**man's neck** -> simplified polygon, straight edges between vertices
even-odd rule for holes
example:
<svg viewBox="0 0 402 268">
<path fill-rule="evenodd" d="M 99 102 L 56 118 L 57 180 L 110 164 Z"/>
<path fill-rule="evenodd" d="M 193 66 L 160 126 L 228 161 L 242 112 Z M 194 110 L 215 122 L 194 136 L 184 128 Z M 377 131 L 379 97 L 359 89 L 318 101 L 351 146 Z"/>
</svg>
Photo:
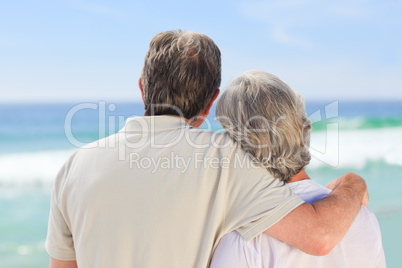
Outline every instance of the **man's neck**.
<svg viewBox="0 0 402 268">
<path fill-rule="evenodd" d="M 184 120 L 185 122 L 194 127 L 199 128 L 205 120 L 205 119 L 206 118 L 200 117 L 196 120 L 190 120 L 180 116 L 176 115 L 168 114 L 164 114 L 167 116 L 179 117 L 180 118 Z"/>
<path fill-rule="evenodd" d="M 297 174 L 290 179 L 292 180 L 288 182 L 290 183 L 298 181 L 310 179 L 308 175 L 307 174 L 304 169 Z"/>
</svg>

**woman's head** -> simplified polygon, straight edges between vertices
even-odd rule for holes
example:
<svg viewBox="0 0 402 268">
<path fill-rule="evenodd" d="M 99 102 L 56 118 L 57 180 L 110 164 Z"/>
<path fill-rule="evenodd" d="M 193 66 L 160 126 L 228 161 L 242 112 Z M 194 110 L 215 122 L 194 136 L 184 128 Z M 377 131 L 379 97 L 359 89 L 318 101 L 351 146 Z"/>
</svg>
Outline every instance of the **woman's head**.
<svg viewBox="0 0 402 268">
<path fill-rule="evenodd" d="M 236 78 L 225 91 L 218 102 L 216 112 L 219 121 L 232 138 L 240 144 L 243 150 L 250 154 L 277 178 L 285 182 L 290 181 L 291 177 L 301 171 L 309 162 L 311 158 L 309 149 L 311 122 L 307 117 L 302 97 L 295 92 L 284 82 L 274 75 L 260 71 L 249 71 Z"/>
</svg>

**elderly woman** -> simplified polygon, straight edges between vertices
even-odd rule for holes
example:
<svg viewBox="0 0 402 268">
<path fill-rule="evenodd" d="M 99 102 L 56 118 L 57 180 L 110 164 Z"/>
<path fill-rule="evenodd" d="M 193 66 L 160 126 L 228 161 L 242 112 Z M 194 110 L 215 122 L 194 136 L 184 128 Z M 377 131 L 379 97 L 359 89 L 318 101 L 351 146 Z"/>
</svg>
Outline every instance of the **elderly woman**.
<svg viewBox="0 0 402 268">
<path fill-rule="evenodd" d="M 217 118 L 233 140 L 239 143 L 243 149 L 259 164 L 265 167 L 275 178 L 289 184 L 290 188 L 306 202 L 312 203 L 323 198 L 329 194 L 330 190 L 318 184 L 309 178 L 305 170 L 311 158 L 309 150 L 311 123 L 306 114 L 303 99 L 284 82 L 274 75 L 260 71 L 248 71 L 233 81 L 223 94 L 218 103 L 216 112 Z M 319 257 L 308 255 L 266 234 L 262 234 L 247 241 L 235 230 L 222 238 L 216 250 L 211 264 L 211 268 L 226 267 L 235 268 L 246 267 L 261 268 L 272 267 L 385 267 L 385 260 L 382 246 L 380 229 L 375 215 L 363 205 L 353 224 L 346 235 L 341 241 L 328 255 Z"/>
</svg>

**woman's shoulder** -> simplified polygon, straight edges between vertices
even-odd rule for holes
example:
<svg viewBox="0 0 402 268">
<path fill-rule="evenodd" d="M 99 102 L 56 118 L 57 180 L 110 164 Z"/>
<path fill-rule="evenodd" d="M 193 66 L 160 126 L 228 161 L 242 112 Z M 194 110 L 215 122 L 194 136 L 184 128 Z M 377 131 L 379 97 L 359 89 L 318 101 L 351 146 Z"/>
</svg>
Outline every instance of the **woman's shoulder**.
<svg viewBox="0 0 402 268">
<path fill-rule="evenodd" d="M 220 268 L 224 267 L 239 268 L 245 268 L 250 267 L 257 268 L 261 267 L 261 240 L 262 234 L 255 237 L 249 241 L 247 241 L 236 231 L 232 231 L 222 237 L 215 251 L 211 264 L 210 268 Z"/>
</svg>

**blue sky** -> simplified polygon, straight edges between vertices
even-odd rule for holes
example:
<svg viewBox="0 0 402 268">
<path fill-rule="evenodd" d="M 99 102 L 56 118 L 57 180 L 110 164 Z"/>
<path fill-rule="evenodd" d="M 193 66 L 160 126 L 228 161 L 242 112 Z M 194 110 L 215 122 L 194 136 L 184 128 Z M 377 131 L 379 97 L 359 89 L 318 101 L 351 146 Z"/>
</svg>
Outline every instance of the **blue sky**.
<svg viewBox="0 0 402 268">
<path fill-rule="evenodd" d="M 124 1 L 120 0 L 110 1 L 53 0 L 43 1 L 14 0 L 1 2 L 0 14 L 0 102 L 107 101 L 140 101 L 140 96 L 137 85 L 146 51 L 152 36 L 159 32 L 172 29 L 183 29 L 201 32 L 210 36 L 221 49 L 223 61 L 223 73 L 222 90 L 236 76 L 249 69 L 260 69 L 278 75 L 308 100 L 402 100 L 402 0 L 366 1 L 346 0 L 332 1 L 298 0 L 263 1 Z"/>
</svg>

